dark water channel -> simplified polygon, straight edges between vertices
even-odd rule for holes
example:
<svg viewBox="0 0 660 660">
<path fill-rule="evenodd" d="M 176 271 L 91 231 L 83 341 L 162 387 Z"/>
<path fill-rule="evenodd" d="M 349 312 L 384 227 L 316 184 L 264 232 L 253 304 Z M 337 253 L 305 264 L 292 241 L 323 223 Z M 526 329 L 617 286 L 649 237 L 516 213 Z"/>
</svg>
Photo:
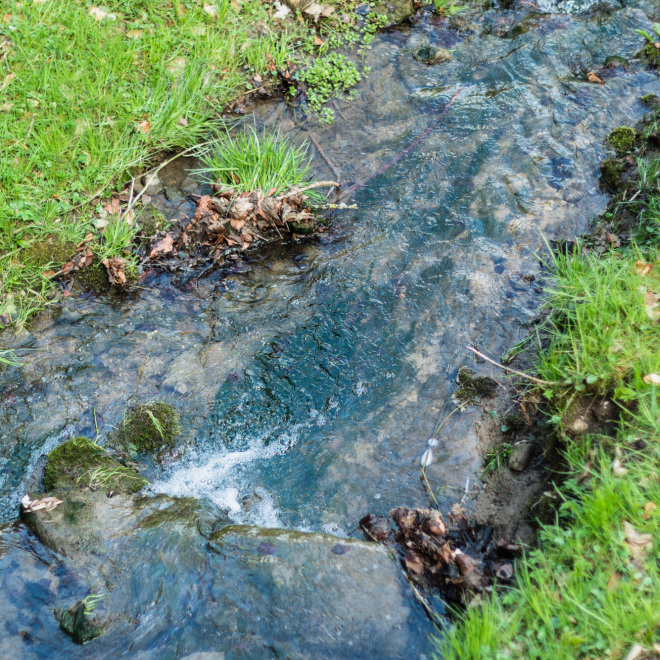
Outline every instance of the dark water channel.
<svg viewBox="0 0 660 660">
<path fill-rule="evenodd" d="M 279 126 L 302 141 L 310 130 L 349 183 L 363 179 L 409 145 L 429 124 L 456 92 L 460 92 L 443 121 L 418 148 L 355 195 L 357 210 L 341 212 L 322 239 L 268 248 L 220 269 L 192 291 L 157 277 L 127 296 L 76 295 L 44 315 L 21 345 L 28 349 L 21 367 L 1 371 L 0 484 L 0 588 L 0 657 L 22 658 L 68 657 L 185 657 L 194 651 L 223 651 L 227 657 L 305 657 L 293 647 L 245 646 L 241 635 L 205 618 L 204 598 L 192 593 L 216 567 L 199 548 L 181 553 L 179 532 L 166 526 L 135 541 L 131 570 L 144 591 L 134 585 L 133 618 L 82 649 L 61 633 L 51 612 L 91 593 L 93 580 L 66 557 L 51 552 L 14 520 L 24 492 L 36 493 L 44 454 L 73 433 L 94 437 L 94 410 L 103 430 L 119 422 L 128 404 L 161 398 L 182 410 L 185 432 L 177 457 L 147 469 L 152 494 L 194 498 L 205 519 L 347 536 L 366 512 L 385 514 L 392 506 L 425 504 L 419 480 L 419 458 L 439 420 L 454 408 L 449 400 L 460 364 L 491 372 L 468 357 L 467 343 L 498 357 L 524 336 L 543 298 L 536 251 L 547 238 L 571 238 L 584 231 L 608 199 L 598 188 L 598 162 L 603 158 L 602 140 L 615 126 L 636 121 L 644 113 L 638 97 L 660 89 L 656 77 L 637 63 L 611 71 L 603 85 L 586 83 L 580 75 L 615 54 L 631 59 L 641 43 L 633 29 L 650 27 L 641 4 L 580 14 L 489 11 L 474 31 L 457 32 L 432 19 L 380 35 L 366 58 L 373 71 L 358 88 L 356 100 L 336 102 L 336 124 L 325 128 L 306 121 L 281 102 L 259 107 L 257 122 Z M 448 507 L 474 482 L 479 461 L 473 411 L 453 416 L 443 428 L 428 477 L 438 488 L 441 507 Z M 166 194 L 153 200 L 170 218 L 190 210 L 184 195 L 198 187 L 179 167 L 165 174 Z M 422 657 L 430 623 L 402 584 L 409 639 L 406 657 Z M 222 582 L 213 581 L 216 603 L 231 594 L 238 604 L 268 590 L 236 576 L 224 565 Z M 453 49 L 453 62 L 429 67 L 412 59 L 409 47 L 424 40 Z M 297 616 L 294 599 L 271 624 L 286 629 Z M 358 657 L 347 645 L 339 655 L 320 646 L 311 656 Z M 148 585 L 152 579 L 171 586 L 156 598 Z M 245 551 L 239 542 L 224 554 L 229 564 Z M 332 178 L 322 158 L 313 161 L 319 177 Z M 395 645 L 381 657 L 403 655 Z"/>
</svg>

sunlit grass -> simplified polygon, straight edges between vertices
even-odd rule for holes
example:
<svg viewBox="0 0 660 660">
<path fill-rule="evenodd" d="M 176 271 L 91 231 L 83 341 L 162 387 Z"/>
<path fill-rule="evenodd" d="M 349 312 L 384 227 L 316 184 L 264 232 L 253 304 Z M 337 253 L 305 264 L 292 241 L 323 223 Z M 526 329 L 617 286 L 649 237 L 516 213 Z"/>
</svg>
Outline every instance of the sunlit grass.
<svg viewBox="0 0 660 660">
<path fill-rule="evenodd" d="M 277 195 L 296 187 L 300 188 L 311 183 L 312 178 L 307 147 L 293 145 L 290 139 L 275 132 L 265 132 L 260 135 L 253 128 L 219 140 L 202 158 L 202 167 L 196 171 L 213 182 L 227 186 L 241 192 L 260 190 L 266 195 Z"/>
<path fill-rule="evenodd" d="M 587 437 L 572 439 L 564 434 L 563 454 L 565 470 L 558 492 L 562 500 L 555 523 L 541 527 L 537 545 L 517 567 L 517 584 L 510 592 L 498 594 L 461 616 L 457 627 L 439 642 L 441 658 L 624 658 L 635 643 L 649 649 L 660 642 L 660 571 L 656 559 L 660 537 L 660 410 L 657 387 L 649 377 L 660 372 L 660 327 L 647 308 L 645 292 L 660 296 L 659 251 L 632 248 L 598 257 L 580 252 L 553 258 L 549 305 L 554 312 L 550 347 L 539 356 L 538 369 L 541 378 L 558 384 L 546 389 L 561 436 L 562 422 L 578 396 L 612 396 L 622 408 L 618 434 L 613 438 Z M 630 529 L 652 542 L 637 550 L 625 537 Z M 613 470 L 614 459 L 621 456 L 619 469 Z"/>
</svg>

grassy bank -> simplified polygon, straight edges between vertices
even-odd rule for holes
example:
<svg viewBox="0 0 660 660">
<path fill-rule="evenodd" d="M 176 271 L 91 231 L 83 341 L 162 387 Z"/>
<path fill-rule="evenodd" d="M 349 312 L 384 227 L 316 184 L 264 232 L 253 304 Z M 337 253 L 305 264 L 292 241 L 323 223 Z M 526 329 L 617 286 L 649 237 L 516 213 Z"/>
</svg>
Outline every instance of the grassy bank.
<svg viewBox="0 0 660 660">
<path fill-rule="evenodd" d="M 207 138 L 214 128 L 219 128 L 221 114 L 232 102 L 243 103 L 256 90 L 263 95 L 279 90 L 316 100 L 312 111 L 322 112 L 322 103 L 359 81 L 363 67 L 336 54 L 337 49 L 366 47 L 383 19 L 375 15 L 359 16 L 351 11 L 356 2 L 334 1 L 322 6 L 323 16 L 294 14 L 281 4 L 254 0 L 218 0 L 183 2 L 176 0 L 109 0 L 98 7 L 78 0 L 5 2 L 0 20 L 0 326 L 19 328 L 57 294 L 51 275 L 75 254 L 75 248 L 84 238 L 97 259 L 123 255 L 134 233 L 112 222 L 104 232 L 95 222 L 112 195 L 133 176 L 146 170 L 157 155 L 187 148 Z M 310 73 L 317 61 L 324 62 L 324 80 L 317 81 Z"/>
<path fill-rule="evenodd" d="M 517 586 L 468 611 L 442 643 L 441 658 L 651 658 L 660 653 L 660 571 L 657 560 L 660 540 L 660 293 L 660 154 L 652 150 L 660 111 L 654 110 L 626 148 L 619 149 L 618 194 L 603 220 L 603 227 L 574 248 L 554 256 L 548 265 L 551 273 L 548 306 L 553 311 L 549 347 L 538 355 L 537 365 L 540 378 L 555 383 L 535 393 L 545 398 L 544 414 L 549 424 L 555 424 L 563 468 L 556 476 L 556 522 L 541 527 L 537 545 L 517 567 Z M 635 158 L 624 159 L 631 149 Z M 606 237 L 604 242 L 594 239 L 597 235 Z"/>
</svg>

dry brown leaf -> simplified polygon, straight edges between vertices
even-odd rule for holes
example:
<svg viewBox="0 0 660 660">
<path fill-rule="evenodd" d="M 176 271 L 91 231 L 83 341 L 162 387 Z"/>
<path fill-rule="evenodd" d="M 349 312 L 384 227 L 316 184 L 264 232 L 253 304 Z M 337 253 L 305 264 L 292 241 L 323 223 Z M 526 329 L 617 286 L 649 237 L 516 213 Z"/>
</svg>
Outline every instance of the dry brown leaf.
<svg viewBox="0 0 660 660">
<path fill-rule="evenodd" d="M 646 313 L 651 320 L 656 321 L 660 320 L 660 297 L 654 293 L 649 291 L 644 291 L 644 301 Z"/>
<path fill-rule="evenodd" d="M 621 577 L 619 573 L 615 572 L 609 578 L 606 586 L 609 591 L 612 591 L 617 587 Z"/>
<path fill-rule="evenodd" d="M 218 9 L 216 5 L 214 5 L 204 4 L 203 8 L 205 13 L 214 18 L 217 14 Z"/>
<path fill-rule="evenodd" d="M 237 231 L 239 231 L 242 229 L 246 222 L 245 220 L 241 220 L 233 219 L 233 217 L 230 221 L 231 226 Z"/>
<path fill-rule="evenodd" d="M 615 476 L 622 476 L 627 473 L 627 469 L 623 466 L 618 458 L 613 461 L 612 466 L 612 471 Z"/>
<path fill-rule="evenodd" d="M 150 122 L 147 120 L 143 120 L 143 121 L 138 123 L 137 127 L 138 131 L 144 134 L 148 133 L 148 132 L 150 128 Z"/>
<path fill-rule="evenodd" d="M 110 283 L 116 285 L 121 285 L 126 283 L 126 276 L 125 271 L 126 261 L 127 260 L 119 257 L 105 258 L 102 263 L 106 268 Z"/>
<path fill-rule="evenodd" d="M 321 16 L 322 16 L 326 18 L 330 16 L 335 11 L 333 7 L 329 5 L 323 5 L 323 10 L 322 8 Z"/>
<path fill-rule="evenodd" d="M 634 559 L 643 559 L 645 555 L 652 547 L 653 540 L 651 534 L 641 534 L 628 522 L 624 522 L 623 526 L 625 535 L 625 540 L 629 547 L 630 553 Z"/>
<path fill-rule="evenodd" d="M 635 265 L 637 273 L 642 276 L 648 275 L 653 269 L 653 264 L 647 263 L 643 261 L 638 260 Z"/>
<path fill-rule="evenodd" d="M 603 84 L 604 80 L 598 75 L 595 72 L 591 71 L 587 73 L 587 78 L 589 82 L 594 83 Z"/>
<path fill-rule="evenodd" d="M 630 649 L 626 656 L 625 655 L 625 660 L 638 660 L 643 655 L 645 651 L 644 647 L 638 644 L 634 644 Z"/>
<path fill-rule="evenodd" d="M 643 377 L 644 382 L 648 384 L 660 385 L 660 374 L 655 373 L 651 373 Z"/>
<path fill-rule="evenodd" d="M 186 127 L 188 126 L 188 122 L 187 121 L 184 117 L 180 117 L 177 122 L 179 126 Z"/>
<path fill-rule="evenodd" d="M 31 500 L 28 494 L 21 499 L 21 508 L 26 512 L 33 512 L 41 510 L 47 511 L 51 511 L 57 507 L 58 505 L 64 502 L 54 497 L 49 497 L 39 500 Z"/>
<path fill-rule="evenodd" d="M 173 238 L 171 234 L 167 234 L 161 239 L 156 241 L 152 246 L 151 253 L 150 251 L 149 259 L 153 259 L 162 255 L 171 253 L 173 250 Z"/>
<path fill-rule="evenodd" d="M 407 569 L 415 574 L 420 575 L 424 573 L 424 564 L 422 560 L 419 555 L 412 550 L 409 550 L 405 558 L 404 562 Z"/>
<path fill-rule="evenodd" d="M 657 507 L 657 505 L 653 502 L 649 501 L 644 505 L 644 509 L 645 513 L 641 517 L 646 520 L 650 518 Z"/>
</svg>

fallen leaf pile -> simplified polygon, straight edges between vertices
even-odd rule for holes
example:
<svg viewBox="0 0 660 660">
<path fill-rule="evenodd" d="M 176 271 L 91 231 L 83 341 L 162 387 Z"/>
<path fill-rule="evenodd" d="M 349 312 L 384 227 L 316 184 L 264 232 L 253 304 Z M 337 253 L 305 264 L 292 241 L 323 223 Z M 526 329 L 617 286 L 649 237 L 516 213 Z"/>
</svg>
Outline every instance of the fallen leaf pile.
<svg viewBox="0 0 660 660">
<path fill-rule="evenodd" d="M 387 519 L 368 514 L 360 522 L 360 527 L 369 539 L 389 544 L 396 543 L 400 552 L 402 566 L 411 581 L 427 588 L 440 589 L 447 600 L 467 605 L 482 592 L 490 590 L 495 579 L 499 582 L 507 582 L 514 577 L 514 569 L 511 559 L 521 551 L 521 546 L 501 540 L 493 541 L 491 527 L 471 524 L 459 507 L 455 506 L 449 514 L 448 525 L 439 510 L 399 507 L 389 512 L 399 531 L 395 533 Z"/>
<path fill-rule="evenodd" d="M 260 191 L 238 193 L 234 188 L 215 186 L 216 192 L 215 196 L 205 195 L 196 199 L 197 209 L 194 217 L 177 229 L 170 232 L 160 232 L 153 237 L 147 260 L 158 261 L 183 249 L 188 253 L 203 254 L 217 261 L 228 248 L 245 249 L 256 241 L 269 242 L 278 239 L 312 233 L 318 226 L 307 204 L 307 198 L 302 191 L 294 190 L 277 197 L 266 195 Z"/>
</svg>

